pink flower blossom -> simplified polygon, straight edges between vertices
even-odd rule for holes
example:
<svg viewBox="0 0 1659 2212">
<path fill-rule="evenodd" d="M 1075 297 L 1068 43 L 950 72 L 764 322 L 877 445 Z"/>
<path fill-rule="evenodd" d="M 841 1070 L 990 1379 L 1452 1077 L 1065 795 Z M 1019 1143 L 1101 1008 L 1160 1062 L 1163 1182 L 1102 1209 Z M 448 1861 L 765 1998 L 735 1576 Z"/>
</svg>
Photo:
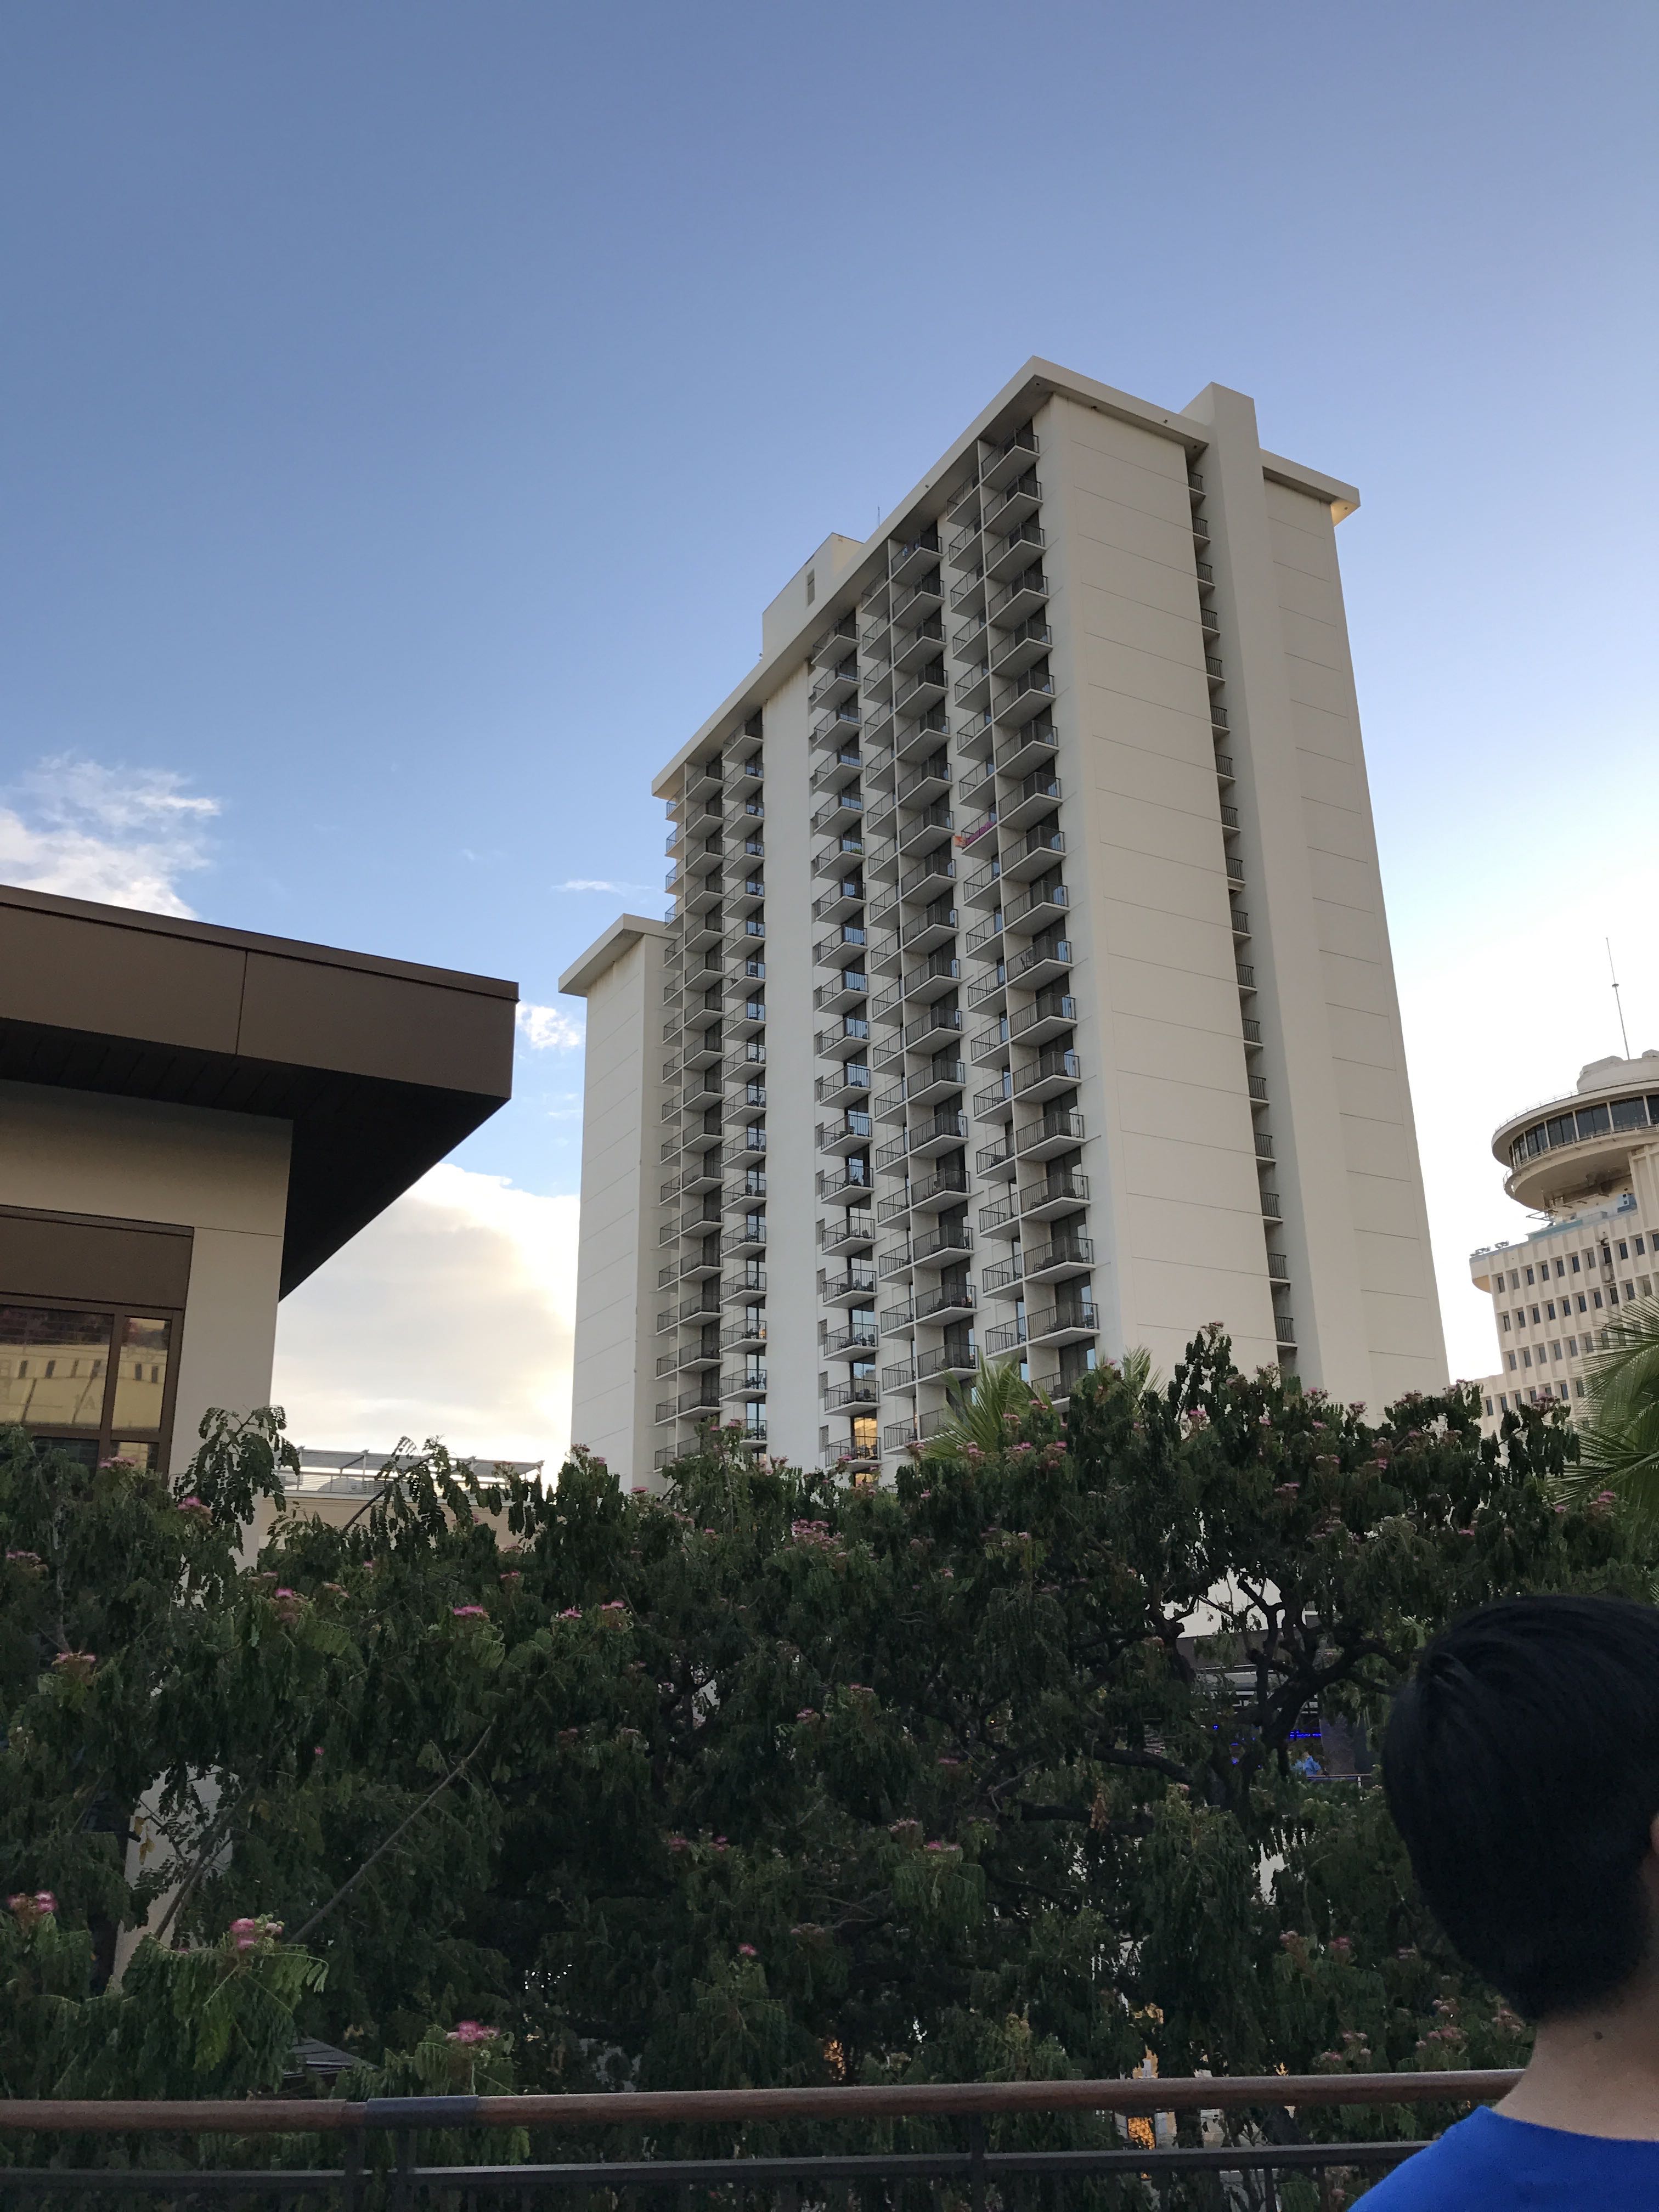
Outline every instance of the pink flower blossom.
<svg viewBox="0 0 1659 2212">
<path fill-rule="evenodd" d="M 238 1917 L 230 1923 L 228 1935 L 231 1944 L 237 1952 L 244 1954 L 252 1951 L 263 1942 L 273 1942 L 283 1934 L 283 1923 L 267 1915 Z"/>
<path fill-rule="evenodd" d="M 23 1572 L 33 1575 L 45 1572 L 45 1563 L 36 1553 L 25 1549 L 8 1549 L 5 1557 L 8 1564 L 16 1566 Z"/>
<path fill-rule="evenodd" d="M 211 1520 L 211 1510 L 201 1498 L 192 1493 L 177 1501 L 175 1510 L 200 1520 Z"/>
<path fill-rule="evenodd" d="M 96 1654 L 86 1651 L 69 1650 L 57 1655 L 52 1662 L 53 1669 L 68 1679 L 81 1681 L 90 1680 L 96 1666 Z"/>
<path fill-rule="evenodd" d="M 487 1619 L 488 1615 L 485 1608 L 477 1603 L 452 1607 L 452 1616 L 459 1619 Z"/>
<path fill-rule="evenodd" d="M 556 1617 L 562 1620 L 579 1620 L 582 1617 L 580 1608 L 574 1607 L 562 1610 Z"/>
<path fill-rule="evenodd" d="M 739 1955 L 750 1958 L 758 1957 L 758 1953 L 755 1946 L 745 1942 L 738 1946 Z"/>
<path fill-rule="evenodd" d="M 691 1848 L 689 1839 L 684 1836 L 676 1834 L 668 1836 L 665 1840 L 666 1848 L 676 1854 L 685 1852 Z"/>
<path fill-rule="evenodd" d="M 496 2039 L 499 2031 L 473 2020 L 464 2020 L 447 2033 L 446 2040 L 461 2046 L 476 2046 L 490 2043 Z"/>
<path fill-rule="evenodd" d="M 805 1723 L 815 1721 L 820 1717 L 815 1708 L 805 1707 L 799 1710 L 796 1716 L 798 1721 Z"/>
<path fill-rule="evenodd" d="M 55 1917 L 58 1908 L 55 1894 L 46 1889 L 33 1893 L 15 1893 L 7 1900 L 9 1907 L 22 1928 L 27 1931 L 45 1919 Z"/>
<path fill-rule="evenodd" d="M 510 1588 L 521 1583 L 523 1579 L 522 1571 L 514 1570 L 504 1571 L 499 1575 L 498 1579 L 502 1585 Z"/>
</svg>

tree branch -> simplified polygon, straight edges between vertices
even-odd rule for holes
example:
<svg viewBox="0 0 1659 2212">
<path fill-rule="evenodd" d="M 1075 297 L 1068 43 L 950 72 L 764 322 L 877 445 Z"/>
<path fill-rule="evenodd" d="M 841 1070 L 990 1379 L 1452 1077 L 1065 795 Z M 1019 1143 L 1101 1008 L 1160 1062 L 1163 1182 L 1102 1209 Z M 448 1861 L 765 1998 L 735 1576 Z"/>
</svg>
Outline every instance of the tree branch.
<svg viewBox="0 0 1659 2212">
<path fill-rule="evenodd" d="M 301 1944 L 349 1893 L 383 1855 L 392 1848 L 441 1792 L 460 1776 L 485 1742 L 490 1729 L 487 1726 L 471 1748 L 319 1910 L 302 1926 L 289 1940 L 294 1945 Z"/>
</svg>

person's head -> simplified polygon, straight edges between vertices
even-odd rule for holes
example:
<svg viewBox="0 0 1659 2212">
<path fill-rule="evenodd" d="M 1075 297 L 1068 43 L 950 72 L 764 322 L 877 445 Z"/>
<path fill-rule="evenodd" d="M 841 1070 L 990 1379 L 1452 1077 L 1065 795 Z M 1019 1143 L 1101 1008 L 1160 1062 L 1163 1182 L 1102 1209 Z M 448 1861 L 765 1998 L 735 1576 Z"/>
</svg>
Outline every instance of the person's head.
<svg viewBox="0 0 1659 2212">
<path fill-rule="evenodd" d="M 1501 1601 L 1464 1616 L 1431 1639 L 1394 1705 L 1382 1752 L 1384 1793 L 1427 1903 L 1460 1953 L 1521 2011 L 1536 2020 L 1578 2010 L 1611 1996 L 1636 1976 L 1647 1959 L 1659 1884 L 1655 1853 L 1659 1810 L 1659 1608 L 1611 1597 L 1547 1595 Z"/>
</svg>

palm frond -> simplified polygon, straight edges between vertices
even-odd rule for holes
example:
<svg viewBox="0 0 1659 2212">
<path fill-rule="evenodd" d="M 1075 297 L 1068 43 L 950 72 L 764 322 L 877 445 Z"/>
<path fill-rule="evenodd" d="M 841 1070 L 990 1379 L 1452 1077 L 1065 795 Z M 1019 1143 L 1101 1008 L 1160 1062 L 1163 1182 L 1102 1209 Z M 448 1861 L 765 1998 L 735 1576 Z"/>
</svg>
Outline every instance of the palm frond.
<svg viewBox="0 0 1659 2212">
<path fill-rule="evenodd" d="M 1580 1428 L 1580 1466 L 1567 1476 L 1564 1486 L 1572 1493 L 1611 1491 L 1628 1513 L 1659 1532 L 1659 1299 L 1650 1297 L 1637 1301 L 1607 1327 L 1607 1345 L 1586 1372 L 1588 1417 Z"/>
<path fill-rule="evenodd" d="M 970 1446 L 985 1454 L 999 1451 L 1012 1440 L 1019 1420 L 1037 1395 L 1019 1376 L 1017 1361 L 990 1362 L 981 1350 L 978 1356 L 975 1376 L 967 1386 L 954 1379 L 946 1385 L 950 1417 L 921 1455 L 927 1462 L 962 1459 Z"/>
</svg>

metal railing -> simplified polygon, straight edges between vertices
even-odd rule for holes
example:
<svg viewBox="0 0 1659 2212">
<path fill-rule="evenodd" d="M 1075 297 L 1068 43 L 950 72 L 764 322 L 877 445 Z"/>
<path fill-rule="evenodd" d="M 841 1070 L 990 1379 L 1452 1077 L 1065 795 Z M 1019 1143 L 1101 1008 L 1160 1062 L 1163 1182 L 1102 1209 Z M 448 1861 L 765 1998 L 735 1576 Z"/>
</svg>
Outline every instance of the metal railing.
<svg viewBox="0 0 1659 2212">
<path fill-rule="evenodd" d="M 1381 2132 L 1411 2107 L 1427 2107 L 1430 2136 L 1472 2106 L 1503 2095 L 1518 2076 L 1495 2071 L 1165 2078 L 544 2095 L 260 2099 L 190 2102 L 11 2102 L 0 2107 L 0 2192 L 7 2203 L 93 2209 L 148 2203 L 170 2207 L 237 2202 L 324 2212 L 413 2212 L 416 2207 L 670 2203 L 706 2212 L 717 2204 L 796 2212 L 805 2203 L 832 2203 L 850 2212 L 896 2212 L 898 2207 L 1060 2207 L 1069 2194 L 1104 2204 L 1097 2184 L 1120 2175 L 1133 2193 L 1187 2176 L 1181 2204 L 1273 2212 L 1288 2203 L 1280 2185 L 1304 2175 L 1309 2203 L 1334 2209 L 1422 2145 L 1423 2136 Z M 489 2160 L 489 2135 L 518 2130 L 518 2160 Z M 1327 2138 L 1323 2116 L 1332 2106 L 1358 2139 Z M 750 2125 L 764 2134 L 745 2155 Z"/>
</svg>

